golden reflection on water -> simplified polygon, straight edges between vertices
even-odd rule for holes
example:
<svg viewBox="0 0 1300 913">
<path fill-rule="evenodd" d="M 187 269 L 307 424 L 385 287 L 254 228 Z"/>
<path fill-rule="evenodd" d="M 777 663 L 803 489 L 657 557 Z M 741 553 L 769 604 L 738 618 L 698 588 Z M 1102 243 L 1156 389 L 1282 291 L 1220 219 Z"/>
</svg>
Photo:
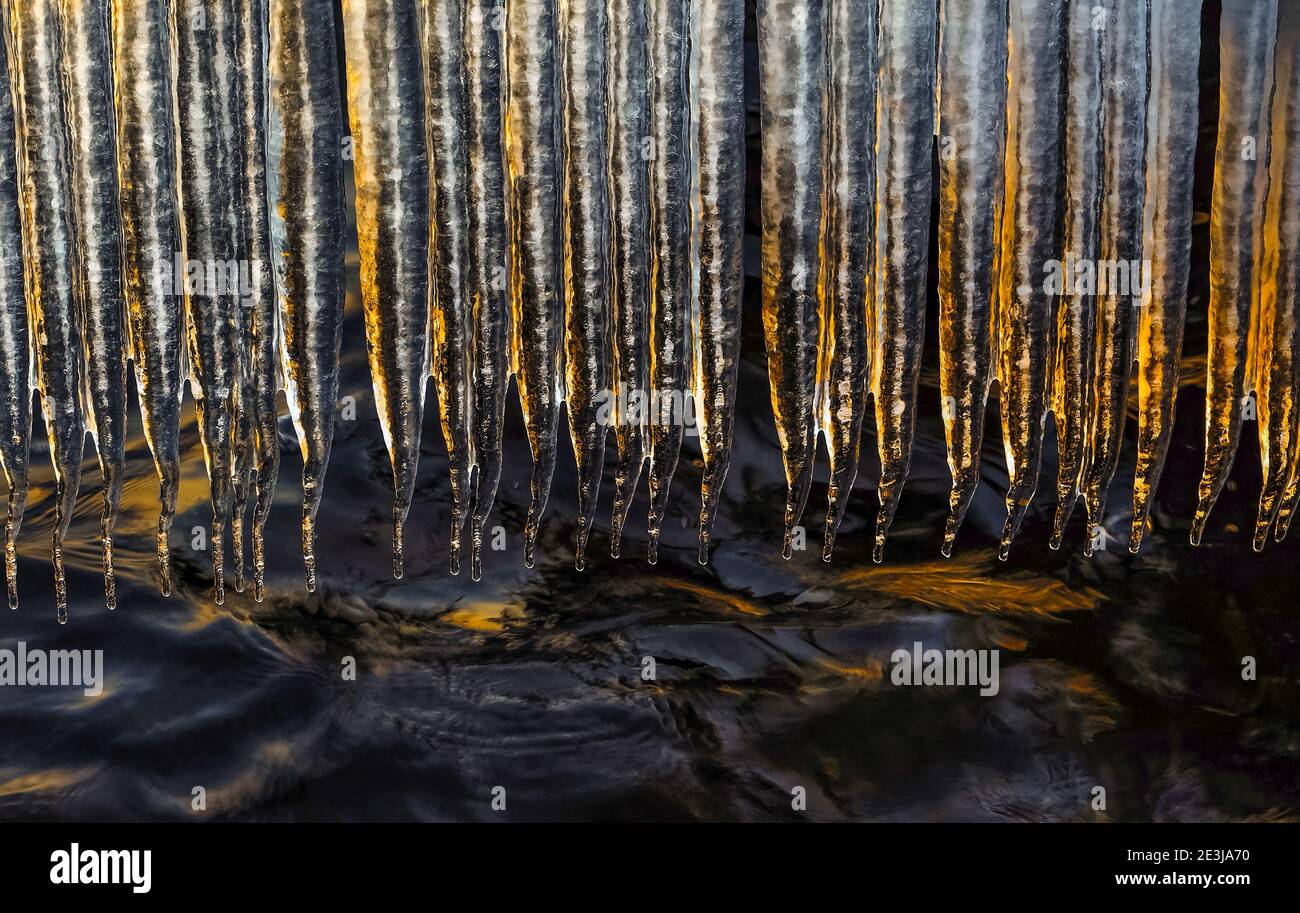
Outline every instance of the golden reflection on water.
<svg viewBox="0 0 1300 913">
<path fill-rule="evenodd" d="M 90 769 L 49 768 L 49 769 L 9 776 L 9 779 L 0 780 L 0 799 L 19 795 L 63 793 L 69 790 L 85 780 L 94 772 Z M 0 771 L 0 776 L 6 776 L 6 772 Z"/>
<path fill-rule="evenodd" d="M 699 581 L 666 577 L 664 578 L 645 578 L 643 582 L 648 589 L 668 590 L 695 596 L 700 607 L 717 607 L 725 612 L 760 617 L 770 614 L 765 607 L 738 594 L 723 590 Z"/>
<path fill-rule="evenodd" d="M 498 633 L 504 630 L 510 607 L 505 604 L 485 602 L 477 602 L 457 608 L 438 617 L 440 621 L 468 631 L 482 633 Z"/>
<path fill-rule="evenodd" d="M 1090 589 L 1075 589 L 1053 578 L 1026 573 L 999 577 L 992 576 L 995 565 L 987 555 L 965 554 L 907 565 L 886 565 L 848 569 L 837 576 L 836 585 L 848 592 L 873 591 L 923 604 L 935 609 L 974 615 L 1006 615 L 1042 618 L 1093 610 L 1102 594 Z"/>
</svg>

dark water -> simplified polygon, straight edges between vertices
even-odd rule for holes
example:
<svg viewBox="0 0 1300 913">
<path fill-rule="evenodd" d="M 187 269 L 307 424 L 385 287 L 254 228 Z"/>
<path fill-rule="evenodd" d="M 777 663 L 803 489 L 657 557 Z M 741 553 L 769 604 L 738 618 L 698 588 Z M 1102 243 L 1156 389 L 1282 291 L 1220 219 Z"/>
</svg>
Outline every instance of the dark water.
<svg viewBox="0 0 1300 913">
<path fill-rule="evenodd" d="M 576 480 L 565 447 L 534 571 L 521 565 L 529 458 L 514 399 L 511 403 L 507 470 L 497 515 L 506 550 L 487 553 L 482 583 L 447 575 L 449 492 L 435 406 L 427 417 L 420 485 L 407 532 L 407 579 L 389 578 L 390 481 L 364 360 L 354 260 L 343 390 L 356 399 L 356 421 L 340 421 L 319 528 L 320 591 L 303 591 L 298 532 L 298 455 L 286 421 L 280 493 L 268 532 L 269 595 L 262 605 L 231 591 L 223 608 L 212 603 L 208 553 L 192 549 L 190 529 L 207 526 L 206 484 L 191 410 L 181 511 L 172 541 L 179 586 L 170 600 L 157 596 L 151 551 L 157 488 L 142 437 L 135 435 L 118 545 L 119 611 L 104 610 L 99 570 L 97 469 L 88 454 L 83 495 L 69 540 L 71 623 L 55 624 L 47 547 L 53 504 L 43 449 L 22 542 L 21 611 L 0 617 L 0 648 L 103 649 L 106 683 L 98 698 L 65 688 L 0 688 L 0 819 L 517 820 L 1272 820 L 1297 818 L 1300 800 L 1296 539 L 1255 556 L 1248 547 L 1260 475 L 1252 425 L 1201 549 L 1185 544 L 1201 460 L 1202 391 L 1186 388 L 1152 535 L 1140 559 L 1126 555 L 1133 444 L 1112 487 L 1108 551 L 1083 559 L 1080 510 L 1061 553 L 1049 551 L 1052 454 L 1039 481 L 1042 497 L 1006 565 L 995 560 L 1006 477 L 993 408 L 982 485 L 952 560 L 937 556 L 949 485 L 939 416 L 933 319 L 916 456 L 883 567 L 869 562 L 877 468 L 871 429 L 834 563 L 819 561 L 825 470 L 808 503 L 809 547 L 788 563 L 779 558 L 784 485 L 773 431 L 753 281 L 750 285 L 736 450 L 708 569 L 694 561 L 700 459 L 689 437 L 657 567 L 644 564 L 645 485 L 631 515 L 622 560 L 607 559 L 609 476 L 586 573 L 571 569 Z M 919 640 L 928 648 L 998 648 L 1000 692 L 983 698 L 972 688 L 904 688 L 889 683 L 890 654 Z M 1205 225 L 1200 226 L 1186 358 L 1189 381 L 1204 376 Z M 1213 146 L 1214 83 L 1207 88 L 1203 163 Z M 207 811 L 190 810 L 194 787 L 206 789 Z M 807 811 L 792 810 L 793 787 L 805 787 Z M 506 787 L 506 811 L 490 808 L 495 786 Z M 1245 656 L 1256 658 L 1257 680 L 1242 680 Z M 643 658 L 654 657 L 657 680 L 642 680 Z M 1092 808 L 1096 786 L 1105 788 L 1106 810 Z M 1208 212 L 1208 175 L 1196 203 Z"/>
</svg>

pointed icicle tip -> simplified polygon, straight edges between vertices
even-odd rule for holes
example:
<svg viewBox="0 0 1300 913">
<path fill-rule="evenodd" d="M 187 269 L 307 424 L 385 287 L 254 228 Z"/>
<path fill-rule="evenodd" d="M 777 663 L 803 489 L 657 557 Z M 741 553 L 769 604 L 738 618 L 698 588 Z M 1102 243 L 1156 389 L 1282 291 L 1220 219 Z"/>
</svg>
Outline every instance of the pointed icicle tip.
<svg viewBox="0 0 1300 913">
<path fill-rule="evenodd" d="M 449 568 L 452 576 L 458 576 L 460 571 L 462 552 L 462 544 L 460 524 L 454 522 L 451 540 Z M 457 515 L 463 517 L 462 513 Z"/>
<path fill-rule="evenodd" d="M 68 619 L 68 611 L 66 581 L 62 557 L 57 548 L 53 560 L 54 566 L 56 613 L 59 624 L 66 624 Z"/>
<path fill-rule="evenodd" d="M 788 486 L 784 518 L 784 528 L 782 554 L 783 560 L 791 560 L 793 552 L 793 541 L 799 518 L 796 507 L 796 500 L 798 494 L 795 486 Z"/>
<path fill-rule="evenodd" d="M 19 605 L 17 582 L 16 550 L 13 541 L 11 532 L 6 542 L 5 556 L 9 610 L 16 611 Z"/>
<path fill-rule="evenodd" d="M 954 512 L 950 512 L 946 522 L 943 540 L 940 549 L 941 556 L 945 558 L 951 558 L 960 526 L 960 521 Z"/>
<path fill-rule="evenodd" d="M 1210 513 L 1214 505 L 1214 500 L 1202 496 L 1199 501 L 1192 521 L 1189 536 L 1190 545 L 1197 546 L 1201 544 Z"/>
<path fill-rule="evenodd" d="M 1065 541 L 1065 527 L 1066 521 L 1069 517 L 1066 507 L 1058 503 L 1056 515 L 1052 521 L 1052 537 L 1048 541 L 1048 548 L 1057 551 L 1061 551 L 1061 542 Z"/>
<path fill-rule="evenodd" d="M 317 584 L 316 563 L 314 551 L 315 542 L 314 519 L 309 512 L 304 512 L 302 524 L 302 550 L 305 574 L 305 585 L 307 592 L 315 593 Z"/>
<path fill-rule="evenodd" d="M 170 597 L 172 590 L 172 579 L 167 532 L 159 532 L 156 546 L 159 575 L 159 586 L 160 594 L 164 597 Z"/>
<path fill-rule="evenodd" d="M 585 570 L 585 555 L 587 543 L 587 536 L 584 526 L 580 523 L 576 539 L 574 565 L 576 571 L 581 572 Z"/>
<path fill-rule="evenodd" d="M 254 598 L 256 602 L 261 603 L 264 597 L 264 570 L 265 566 L 264 551 L 264 532 L 261 526 L 257 525 L 254 530 L 253 546 L 254 556 Z"/>
<path fill-rule="evenodd" d="M 1128 550 L 1131 555 L 1136 555 L 1140 553 L 1144 535 L 1144 524 L 1138 524 L 1135 518 L 1134 524 L 1130 527 L 1130 534 Z"/>
<path fill-rule="evenodd" d="M 585 557 L 591 529 L 591 524 L 585 518 L 579 517 L 575 548 L 575 570 L 580 572 L 585 570 Z"/>
<path fill-rule="evenodd" d="M 616 559 L 620 557 L 622 532 L 625 519 L 626 503 L 623 498 L 621 489 L 622 485 L 621 480 L 616 480 L 616 488 L 611 519 L 610 546 L 610 556 Z"/>
<path fill-rule="evenodd" d="M 403 521 L 400 513 L 396 508 L 393 523 L 392 552 L 392 571 L 394 579 L 402 579 L 404 575 L 404 562 Z"/>
<path fill-rule="evenodd" d="M 875 536 L 873 547 L 873 562 L 878 564 L 883 563 L 884 551 L 889 531 L 892 525 L 893 515 L 892 506 L 894 502 L 890 498 L 882 499 L 877 516 Z"/>
<path fill-rule="evenodd" d="M 234 554 L 235 575 L 234 580 L 234 588 L 236 592 L 242 594 L 245 589 L 245 568 L 243 539 L 244 527 L 242 517 L 237 514 L 232 523 L 232 547 Z"/>
<path fill-rule="evenodd" d="M 530 524 L 526 529 L 525 533 L 524 556 L 524 563 L 526 567 L 532 569 L 534 565 L 536 530 Z"/>
<path fill-rule="evenodd" d="M 482 548 L 482 535 L 484 522 L 481 516 L 475 515 L 472 520 L 471 543 L 471 569 L 470 573 L 472 581 L 477 582 L 481 580 L 482 568 L 481 552 Z"/>
<path fill-rule="evenodd" d="M 1269 528 L 1272 524 L 1271 518 L 1262 516 L 1257 519 L 1257 521 L 1252 541 L 1252 547 L 1254 552 L 1259 553 L 1263 551 L 1268 539 Z"/>
<path fill-rule="evenodd" d="M 1012 542 L 1014 535 L 1010 527 L 1010 519 L 1007 525 L 999 542 L 998 553 L 998 559 L 1004 562 L 1008 561 Z"/>
<path fill-rule="evenodd" d="M 1280 513 L 1276 521 L 1274 535 L 1275 542 L 1281 543 L 1286 539 L 1291 521 L 1292 513 L 1288 512 L 1284 515 Z"/>
<path fill-rule="evenodd" d="M 113 555 L 113 543 L 111 534 L 107 531 L 110 523 L 106 517 L 102 524 L 102 557 L 106 607 L 110 611 L 114 611 L 116 607 L 115 579 Z"/>
</svg>

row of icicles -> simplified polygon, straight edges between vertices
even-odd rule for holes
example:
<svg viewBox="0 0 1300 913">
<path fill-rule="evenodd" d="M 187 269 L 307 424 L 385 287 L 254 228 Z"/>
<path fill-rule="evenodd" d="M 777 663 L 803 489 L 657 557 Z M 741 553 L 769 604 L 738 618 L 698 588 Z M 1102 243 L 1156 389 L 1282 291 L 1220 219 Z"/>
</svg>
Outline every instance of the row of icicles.
<svg viewBox="0 0 1300 913">
<path fill-rule="evenodd" d="M 190 380 L 210 482 L 215 599 L 224 600 L 224 533 L 231 526 L 236 590 L 244 587 L 245 518 L 251 511 L 254 597 L 264 595 L 263 533 L 277 473 L 276 392 L 284 390 L 303 452 L 303 552 L 309 590 L 315 587 L 314 527 L 333 435 L 345 286 L 345 160 L 351 157 L 367 349 L 394 481 L 393 572 L 402 576 L 402 535 L 417 472 L 426 380 L 432 375 L 451 467 L 451 571 L 457 574 L 467 524 L 474 579 L 502 467 L 502 419 L 510 378 L 516 380 L 534 464 L 524 558 L 530 567 L 553 472 L 561 414 L 565 414 L 579 472 L 578 568 L 595 518 L 609 424 L 617 447 L 611 553 L 646 462 L 652 564 L 684 433 L 685 397 L 694 398 L 705 467 L 699 532 L 702 563 L 730 458 L 740 339 L 745 170 L 744 0 L 342 0 L 346 74 L 338 73 L 333 0 L 7 0 L 0 78 L 0 454 L 10 488 L 5 560 L 11 606 L 17 607 L 15 544 L 26 498 L 32 385 L 39 391 L 57 484 L 53 550 L 59 620 L 67 619 L 61 547 L 77 493 L 84 433 L 93 435 L 104 479 L 103 542 L 106 598 L 114 606 L 112 536 L 122 481 L 129 364 L 161 487 L 157 550 L 162 592 L 171 591 L 168 537 L 176 504 L 181 396 Z M 934 152 L 938 143 L 941 398 L 954 488 L 942 552 L 949 554 L 978 481 L 985 404 L 996 377 L 1010 482 L 1003 559 L 1035 494 L 1047 414 L 1053 415 L 1060 454 L 1054 548 L 1080 494 L 1097 526 L 1120 450 L 1129 387 L 1136 369 L 1139 417 L 1131 551 L 1138 552 L 1173 426 L 1190 262 L 1201 0 L 758 0 L 758 40 L 762 130 L 762 311 L 774 411 L 788 484 L 785 556 L 810 489 L 819 434 L 831 457 L 825 560 L 854 482 L 867 400 L 873 400 L 882 469 L 874 557 L 879 562 L 910 464 L 923 343 Z M 1300 180 L 1300 28 L 1275 0 L 1223 0 L 1221 104 L 1213 209 L 1206 465 L 1191 539 L 1197 542 L 1232 461 L 1246 404 L 1257 403 L 1265 480 L 1255 544 L 1285 534 L 1298 497 L 1300 210 L 1288 197 Z"/>
</svg>

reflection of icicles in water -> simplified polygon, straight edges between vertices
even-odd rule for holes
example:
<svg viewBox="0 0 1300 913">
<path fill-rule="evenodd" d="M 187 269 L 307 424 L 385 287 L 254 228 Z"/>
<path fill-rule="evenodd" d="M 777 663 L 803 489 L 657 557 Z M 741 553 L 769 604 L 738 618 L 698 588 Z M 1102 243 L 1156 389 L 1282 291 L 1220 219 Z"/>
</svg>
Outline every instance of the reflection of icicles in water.
<svg viewBox="0 0 1300 913">
<path fill-rule="evenodd" d="M 1086 555 L 1092 554 L 1093 531 L 1103 522 L 1107 491 L 1119 461 L 1132 363 L 1132 330 L 1135 308 L 1141 304 L 1141 269 L 1132 267 L 1140 262 L 1142 250 L 1147 75 L 1147 10 L 1145 4 L 1119 3 L 1103 37 L 1103 193 L 1099 224 L 1099 257 L 1102 264 L 1128 265 L 1127 277 L 1109 266 L 1098 276 L 1095 347 L 1089 408 L 1088 457 L 1082 484 L 1090 533 L 1084 539 Z"/>
<path fill-rule="evenodd" d="M 1063 57 L 1061 0 L 1011 0 L 1009 6 L 1008 115 L 998 310 L 998 370 L 1004 443 L 1008 468 L 1007 516 L 998 553 L 1005 560 L 1035 493 L 1041 458 L 1053 303 L 1046 287 L 1044 269 L 1059 251 L 1062 156 L 1061 114 Z"/>
<path fill-rule="evenodd" d="M 1007 16 L 1006 0 L 950 0 L 942 5 L 941 45 L 939 54 L 940 202 L 939 250 L 940 340 L 940 384 L 950 472 L 953 480 L 949 513 L 942 548 L 945 557 L 950 556 L 958 532 L 977 488 L 987 400 L 992 374 L 992 314 L 998 222 L 1001 208 L 1003 145 L 1005 141 Z"/>
<path fill-rule="evenodd" d="M 934 0 L 885 0 L 881 6 L 880 74 L 877 127 L 877 203 L 872 376 L 881 471 L 873 560 L 881 563 L 885 541 L 899 502 L 911 459 L 925 320 L 930 208 L 917 202 L 931 199 L 931 163 L 934 129 L 934 95 L 936 7 Z"/>
<path fill-rule="evenodd" d="M 652 251 L 648 327 L 649 349 L 649 508 L 647 559 L 652 564 L 657 561 L 658 542 L 683 439 L 690 353 L 688 346 L 693 277 L 692 222 L 693 193 L 691 57 L 691 0 L 648 0 L 650 132 L 654 149 L 650 164 L 650 234 Z"/>
<path fill-rule="evenodd" d="M 1262 198 L 1261 185 L 1267 173 L 1267 130 L 1273 78 L 1273 56 L 1277 26 L 1278 0 L 1224 0 L 1220 29 L 1220 106 L 1211 225 L 1211 260 L 1206 397 L 1205 463 L 1189 540 L 1195 545 L 1200 543 L 1210 511 L 1230 471 L 1239 440 L 1244 407 L 1249 392 L 1248 359 Z"/>
<path fill-rule="evenodd" d="M 731 458 L 742 310 L 745 160 L 744 61 L 744 0 L 709 0 L 698 6 L 699 68 L 699 300 L 693 392 L 699 411 L 701 449 L 705 466 L 702 480 L 698 561 L 707 564 L 711 531 Z"/>
<path fill-rule="evenodd" d="M 127 430 L 126 340 L 121 291 L 121 260 L 112 100 L 109 6 L 108 0 L 62 0 L 64 72 L 66 76 L 70 167 L 75 210 L 74 221 L 78 246 L 76 283 L 83 325 L 86 370 L 84 400 L 103 478 L 101 531 L 106 605 L 112 610 L 116 604 L 112 538 L 120 502 Z"/>
<path fill-rule="evenodd" d="M 1253 543 L 1256 552 L 1263 549 L 1270 525 L 1277 519 L 1277 534 L 1283 535 L 1290 518 L 1292 498 L 1285 495 L 1289 480 L 1294 487 L 1294 471 L 1300 456 L 1300 409 L 1295 401 L 1300 384 L 1300 208 L 1294 204 L 1300 194 L 1300 17 L 1288 9 L 1280 19 L 1277 43 L 1275 92 L 1273 106 L 1269 193 L 1262 265 L 1258 344 L 1255 360 L 1260 448 L 1263 468 L 1263 482 Z M 1278 510 L 1284 498 L 1288 506 L 1285 518 Z"/>
<path fill-rule="evenodd" d="M 7 7 L 7 39 L 17 125 L 23 244 L 26 261 L 26 295 L 32 321 L 37 382 L 55 477 L 55 512 L 52 539 L 56 608 L 60 624 L 67 621 L 67 599 L 62 546 L 73 512 L 80 479 L 82 452 L 86 428 L 81 405 L 82 379 L 82 339 L 73 272 L 75 262 L 73 212 L 66 136 L 63 123 L 64 102 L 60 72 L 60 41 L 57 0 L 10 0 Z"/>
<path fill-rule="evenodd" d="M 644 409 L 630 410 L 628 405 L 646 392 L 649 259 L 648 254 L 649 223 L 648 162 L 644 145 L 649 129 L 648 53 L 646 23 L 646 0 L 610 0 L 610 21 L 618 26 L 609 29 L 610 159 L 610 201 L 612 217 L 611 265 L 612 400 L 618 453 L 611 523 L 611 556 L 619 556 L 622 529 L 643 468 L 645 449 Z"/>
<path fill-rule="evenodd" d="M 130 347 L 144 427 L 160 483 L 161 506 L 156 543 L 161 592 L 168 596 L 172 580 L 168 540 L 176 508 L 180 472 L 179 451 L 181 400 L 184 388 L 182 374 L 183 328 L 182 297 L 177 286 L 183 279 L 169 271 L 182 250 L 179 210 L 174 193 L 176 182 L 174 105 L 168 10 L 166 0 L 113 0 L 114 91 L 116 120 L 119 204 L 122 224 L 123 290 L 127 311 Z"/>
<path fill-rule="evenodd" d="M 875 152 L 877 53 L 876 4 L 862 5 L 844 0 L 832 0 L 828 25 L 828 71 L 825 180 L 826 190 L 824 283 L 822 293 L 822 346 L 820 423 L 827 439 L 830 467 L 827 514 L 821 557 L 831 561 L 835 538 L 856 479 L 860 436 L 869 392 L 870 352 L 867 342 L 867 320 L 875 305 L 868 291 L 875 217 Z"/>
<path fill-rule="evenodd" d="M 1067 20 L 1064 217 L 1061 262 L 1092 265 L 1098 256 L 1098 219 L 1101 202 L 1101 40 L 1107 29 L 1096 28 L 1094 0 L 1071 0 Z M 1055 425 L 1057 448 L 1057 500 L 1050 546 L 1057 550 L 1077 501 L 1087 455 L 1087 411 L 1096 299 L 1092 286 L 1074 282 L 1062 290 L 1056 315 L 1050 386 L 1050 406 Z"/>
<path fill-rule="evenodd" d="M 31 428 L 31 359 L 27 310 L 23 284 L 23 252 L 16 139 L 6 38 L 0 35 L 0 459 L 8 487 L 8 503 L 5 528 L 5 572 L 10 610 L 18 607 L 16 540 L 21 526 L 27 498 L 29 471 L 28 465 Z"/>
<path fill-rule="evenodd" d="M 469 289 L 469 227 L 466 197 L 465 146 L 465 99 L 462 69 L 462 6 L 459 0 L 439 0 L 424 3 L 424 21 L 430 180 L 432 185 L 430 249 L 430 341 L 432 374 L 440 408 L 439 413 L 448 456 L 452 511 L 450 573 L 459 574 L 462 533 L 467 512 L 473 459 L 471 440 Z"/>
<path fill-rule="evenodd" d="M 563 193 L 564 197 L 565 399 L 578 478 L 578 528 L 575 549 L 575 567 L 583 570 L 587 541 L 594 521 L 603 467 L 607 425 L 601 420 L 602 398 L 609 385 L 609 355 L 605 311 L 608 300 L 609 207 L 606 149 L 605 30 L 605 0 L 563 0 L 560 13 L 564 162 Z"/>
<path fill-rule="evenodd" d="M 314 521 L 320 501 L 333 435 L 345 290 L 343 264 L 345 250 L 342 154 L 342 106 L 338 80 L 331 0 L 275 0 L 269 21 L 267 194 L 270 205 L 272 255 L 275 271 L 285 392 L 300 443 L 303 460 L 303 553 L 309 591 L 315 588 Z M 367 229 L 375 231 L 373 209 L 368 209 Z M 259 337 L 259 361 L 272 356 L 260 348 L 265 340 Z M 262 576 L 260 556 L 255 556 L 255 575 Z M 266 433 L 275 433 L 268 418 L 264 417 Z M 373 258 L 374 234 L 370 234 L 370 252 Z"/>
<path fill-rule="evenodd" d="M 254 599 L 261 602 L 264 592 L 265 553 L 264 528 L 272 505 L 279 464 L 276 393 L 279 381 L 279 331 L 271 246 L 268 200 L 267 143 L 268 87 L 267 83 L 268 9 L 266 0 L 238 0 L 240 97 L 240 125 L 243 153 L 243 208 L 241 214 L 241 257 L 250 267 L 242 345 L 245 355 L 246 376 L 240 392 L 240 431 L 247 436 L 244 446 L 249 447 L 256 480 L 253 525 Z M 242 562 L 242 536 L 235 535 L 237 590 Z M 242 511 L 237 511 L 235 531 L 242 523 Z"/>
<path fill-rule="evenodd" d="M 1138 437 L 1129 549 L 1139 552 L 1151 506 L 1169 448 L 1173 426 L 1189 279 L 1193 209 L 1192 204 L 1198 113 L 1201 1 L 1197 0 L 1152 0 L 1150 27 L 1150 97 L 1147 132 L 1147 171 L 1145 200 L 1144 261 L 1151 263 L 1151 284 L 1138 315 L 1135 331 L 1138 380 Z"/>
<path fill-rule="evenodd" d="M 354 149 L 355 198 L 362 296 L 365 309 L 368 347 L 376 404 L 391 462 L 395 498 L 393 510 L 393 576 L 403 576 L 403 526 L 411 505 L 418 464 L 430 346 L 429 269 L 429 179 L 422 72 L 419 13 L 415 0 L 348 0 L 342 6 L 347 65 L 348 105 Z"/>
<path fill-rule="evenodd" d="M 541 519 L 546 507 L 555 466 L 560 392 L 560 340 L 562 315 L 560 194 L 561 165 L 557 126 L 556 0 L 509 0 L 506 28 L 507 136 L 513 337 L 512 345 L 519 394 L 533 461 L 524 549 L 525 564 L 531 568 Z"/>
<path fill-rule="evenodd" d="M 825 13 L 822 0 L 759 0 L 758 9 L 762 135 L 762 309 L 773 410 L 787 479 L 783 556 L 790 558 L 794 533 L 806 501 L 812 477 L 816 440 L 816 383 L 821 333 L 817 299 L 822 211 L 823 96 L 825 79 Z"/>
<path fill-rule="evenodd" d="M 465 63 L 467 168 L 468 172 L 470 253 L 469 303 L 473 337 L 472 415 L 473 447 L 475 461 L 471 575 L 480 580 L 484 525 L 495 500 L 502 467 L 502 426 L 510 373 L 506 344 L 509 316 L 506 294 L 508 243 L 506 232 L 502 107 L 502 31 L 496 19 L 500 9 L 493 0 L 466 0 L 463 56 Z"/>
</svg>

